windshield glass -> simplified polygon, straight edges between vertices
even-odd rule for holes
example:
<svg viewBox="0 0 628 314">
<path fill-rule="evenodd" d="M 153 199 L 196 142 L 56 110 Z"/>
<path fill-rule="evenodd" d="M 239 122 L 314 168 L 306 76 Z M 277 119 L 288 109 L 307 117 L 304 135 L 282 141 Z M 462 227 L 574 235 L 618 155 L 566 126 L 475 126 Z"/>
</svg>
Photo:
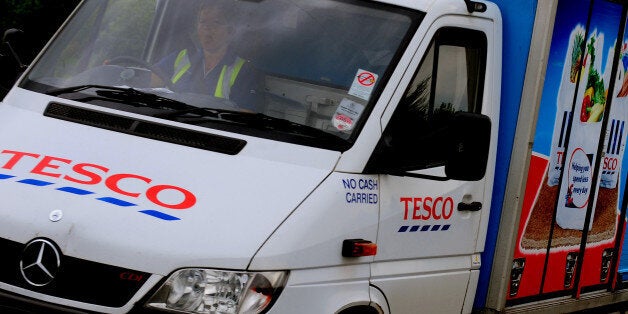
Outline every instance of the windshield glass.
<svg viewBox="0 0 628 314">
<path fill-rule="evenodd" d="M 420 21 L 423 13 L 365 1 L 299 0 L 87 0 L 48 48 L 21 84 L 22 88 L 105 107 L 186 123 L 309 145 L 336 149 L 350 146 L 376 99 L 394 64 Z M 222 119 L 216 110 L 229 113 L 229 119 Z M 331 142 L 346 144 L 328 147 Z"/>
</svg>

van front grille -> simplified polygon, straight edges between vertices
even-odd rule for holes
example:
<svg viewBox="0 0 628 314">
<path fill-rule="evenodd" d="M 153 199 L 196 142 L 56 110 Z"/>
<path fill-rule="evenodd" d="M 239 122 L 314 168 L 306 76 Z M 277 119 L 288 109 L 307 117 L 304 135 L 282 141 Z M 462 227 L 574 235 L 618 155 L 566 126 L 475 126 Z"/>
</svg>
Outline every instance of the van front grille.
<svg viewBox="0 0 628 314">
<path fill-rule="evenodd" d="M 20 243 L 0 238 L 0 251 L 3 252 L 0 261 L 0 282 L 60 298 L 104 306 L 113 307 L 121 307 L 128 303 L 129 301 L 146 282 L 151 274 L 145 272 L 113 266 L 68 256 L 61 256 L 61 265 L 53 281 L 43 286 L 36 286 L 26 281 L 20 270 L 20 261 L 24 253 L 25 244 Z"/>
</svg>

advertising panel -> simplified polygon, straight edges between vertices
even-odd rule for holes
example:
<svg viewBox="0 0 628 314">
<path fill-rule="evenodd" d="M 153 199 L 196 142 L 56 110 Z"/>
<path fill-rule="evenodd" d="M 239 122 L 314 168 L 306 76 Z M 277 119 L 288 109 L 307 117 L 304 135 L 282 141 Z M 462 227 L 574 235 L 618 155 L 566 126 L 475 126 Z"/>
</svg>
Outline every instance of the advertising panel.
<svg viewBox="0 0 628 314">
<path fill-rule="evenodd" d="M 612 90 L 619 90 L 622 84 L 612 81 L 613 74 L 622 81 L 626 70 L 623 62 L 613 71 L 622 16 L 622 5 L 604 0 L 561 0 L 558 4 L 543 91 L 525 193 L 509 288 L 509 303 L 513 304 L 560 295 L 578 294 L 583 287 L 602 288 L 608 286 L 612 259 L 615 249 L 619 212 L 618 201 L 622 190 L 622 162 L 626 138 L 625 120 L 628 113 L 621 104 L 624 98 Z"/>
</svg>

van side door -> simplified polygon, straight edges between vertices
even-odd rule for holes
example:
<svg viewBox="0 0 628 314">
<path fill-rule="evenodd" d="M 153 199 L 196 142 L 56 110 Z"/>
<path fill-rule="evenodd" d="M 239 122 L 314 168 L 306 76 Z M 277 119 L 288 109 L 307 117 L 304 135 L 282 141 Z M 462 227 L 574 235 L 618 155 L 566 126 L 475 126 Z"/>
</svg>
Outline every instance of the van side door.
<svg viewBox="0 0 628 314">
<path fill-rule="evenodd" d="M 386 294 L 392 313 L 426 312 L 461 312 L 466 295 L 472 301 L 476 283 L 480 264 L 479 257 L 486 231 L 491 196 L 497 138 L 498 98 L 492 90 L 495 57 L 492 46 L 500 44 L 493 41 L 493 24 L 487 20 L 473 21 L 472 26 L 462 27 L 470 18 L 442 18 L 425 39 L 429 44 L 418 65 L 411 66 L 406 73 L 411 76 L 410 83 L 398 88 L 402 96 L 385 128 L 377 149 L 367 165 L 367 172 L 380 173 L 380 221 L 378 233 L 378 252 L 372 267 L 372 283 Z"/>
</svg>

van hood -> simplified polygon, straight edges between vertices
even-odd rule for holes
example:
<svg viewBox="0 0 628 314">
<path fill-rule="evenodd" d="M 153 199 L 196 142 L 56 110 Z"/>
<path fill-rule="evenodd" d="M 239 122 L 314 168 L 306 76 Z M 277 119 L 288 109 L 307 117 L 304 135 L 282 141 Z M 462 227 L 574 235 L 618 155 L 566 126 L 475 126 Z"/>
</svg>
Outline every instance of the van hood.
<svg viewBox="0 0 628 314">
<path fill-rule="evenodd" d="M 164 275 L 178 268 L 195 266 L 245 270 L 254 254 L 271 234 L 332 170 L 341 153 L 337 152 L 208 130 L 213 133 L 243 139 L 247 142 L 243 150 L 234 156 L 139 137 L 45 117 L 40 112 L 2 105 L 0 109 L 0 193 L 4 196 L 0 211 L 0 237 L 22 244 L 39 237 L 50 239 L 58 245 L 64 255 Z"/>
</svg>

